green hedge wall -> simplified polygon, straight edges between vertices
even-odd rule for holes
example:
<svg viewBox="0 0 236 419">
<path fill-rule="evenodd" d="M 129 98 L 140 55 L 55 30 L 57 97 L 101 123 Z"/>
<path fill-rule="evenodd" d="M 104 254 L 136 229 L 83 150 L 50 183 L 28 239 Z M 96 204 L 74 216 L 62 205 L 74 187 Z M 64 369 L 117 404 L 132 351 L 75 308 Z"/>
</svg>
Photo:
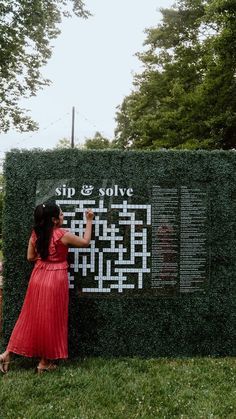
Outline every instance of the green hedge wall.
<svg viewBox="0 0 236 419">
<path fill-rule="evenodd" d="M 187 151 L 137 152 L 105 151 L 85 151 L 64 149 L 52 151 L 13 151 L 7 154 L 5 165 L 6 188 L 5 211 L 3 219 L 4 269 L 3 344 L 6 344 L 22 305 L 32 266 L 26 259 L 26 251 L 33 218 L 33 210 L 35 206 L 37 185 L 45 180 L 72 179 L 77 184 L 104 186 L 117 184 L 138 191 L 138 197 L 130 198 L 128 201 L 152 204 L 152 197 L 151 193 L 153 185 L 159 185 L 163 188 L 199 188 L 207 192 L 207 255 L 208 265 L 204 289 L 199 292 L 180 293 L 177 285 L 171 292 L 159 292 L 151 287 L 151 273 L 145 276 L 146 290 L 120 293 L 113 291 L 110 295 L 81 293 L 80 277 L 75 277 L 74 288 L 70 291 L 69 345 L 71 356 L 136 356 L 151 357 L 155 356 L 236 355 L 235 345 L 236 339 L 235 327 L 236 267 L 235 215 L 236 211 L 236 153 L 219 151 L 209 153 L 204 151 L 192 152 Z M 148 227 L 148 250 L 152 253 L 152 227 Z M 152 270 L 152 254 L 148 266 Z"/>
</svg>

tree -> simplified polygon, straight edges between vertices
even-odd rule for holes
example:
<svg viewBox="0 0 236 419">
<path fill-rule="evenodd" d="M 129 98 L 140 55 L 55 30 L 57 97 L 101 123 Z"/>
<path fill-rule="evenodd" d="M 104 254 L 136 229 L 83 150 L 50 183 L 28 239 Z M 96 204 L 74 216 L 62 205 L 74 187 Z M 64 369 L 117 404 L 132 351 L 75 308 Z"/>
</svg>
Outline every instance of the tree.
<svg viewBox="0 0 236 419">
<path fill-rule="evenodd" d="M 2 242 L 1 244 L 2 232 L 2 222 L 3 208 L 3 204 L 4 194 L 3 190 L 4 184 L 4 179 L 2 174 L 0 174 L 0 252 L 1 250 L 1 246 Z"/>
<path fill-rule="evenodd" d="M 138 55 L 145 67 L 144 72 L 134 78 L 134 91 L 125 98 L 117 114 L 116 145 L 121 148 L 200 148 L 212 149 L 217 148 L 229 149 L 236 146 L 236 42 L 235 0 L 179 0 L 174 8 L 161 10 L 163 16 L 162 23 L 155 28 L 146 30 L 147 37 L 145 43 L 148 47 L 147 51 Z"/>
<path fill-rule="evenodd" d="M 12 126 L 21 131 L 35 130 L 37 126 L 36 124 L 19 105 L 19 99 L 35 96 L 37 91 L 49 83 L 49 80 L 44 79 L 40 73 L 40 68 L 46 64 L 52 53 L 51 43 L 52 39 L 56 38 L 60 32 L 59 25 L 63 16 L 70 16 L 73 12 L 76 16 L 87 18 L 89 13 L 85 8 L 82 0 L 70 0 L 66 2 L 63 0 L 50 0 L 46 1 L 42 0 L 33 1 L 29 0 L 0 0 L 0 101 L 1 105 L 0 110 L 0 132 L 7 132 Z"/>
<path fill-rule="evenodd" d="M 93 138 L 87 138 L 85 141 L 85 149 L 92 149 L 96 150 L 103 149 L 107 149 L 112 147 L 112 143 L 106 138 L 102 136 L 100 132 L 96 132 Z"/>
<path fill-rule="evenodd" d="M 103 149 L 113 148 L 113 142 L 110 141 L 106 138 L 102 136 L 100 132 L 96 132 L 94 136 L 94 137 L 85 139 L 85 144 L 83 145 L 76 143 L 75 143 L 74 147 L 76 148 L 92 150 L 92 149 L 96 150 Z M 56 148 L 71 148 L 71 141 L 67 138 L 61 138 L 56 145 Z"/>
<path fill-rule="evenodd" d="M 63 139 L 60 139 L 56 145 L 55 149 L 56 147 L 56 149 L 67 148 L 71 148 L 71 142 L 70 140 L 66 138 L 61 138 Z"/>
<path fill-rule="evenodd" d="M 70 139 L 63 137 L 65 138 L 61 138 L 58 142 L 55 147 L 56 149 L 67 148 L 67 149 L 71 148 L 71 139 Z M 85 148 L 83 147 L 85 146 L 77 142 L 74 143 L 74 148 L 81 149 Z"/>
</svg>

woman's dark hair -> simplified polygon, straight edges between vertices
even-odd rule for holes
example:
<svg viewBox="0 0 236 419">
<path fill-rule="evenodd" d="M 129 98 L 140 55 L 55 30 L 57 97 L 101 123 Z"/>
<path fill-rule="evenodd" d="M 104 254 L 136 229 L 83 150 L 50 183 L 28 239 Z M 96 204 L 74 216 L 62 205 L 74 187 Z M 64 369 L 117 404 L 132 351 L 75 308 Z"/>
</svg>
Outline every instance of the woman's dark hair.
<svg viewBox="0 0 236 419">
<path fill-rule="evenodd" d="M 54 224 L 52 220 L 53 216 L 54 218 L 59 219 L 60 212 L 60 208 L 54 203 L 50 203 L 46 204 L 41 204 L 36 207 L 34 213 L 34 227 L 33 227 L 37 237 L 36 242 L 36 248 L 38 253 L 42 259 L 47 259 L 49 252 L 49 244 Z"/>
</svg>

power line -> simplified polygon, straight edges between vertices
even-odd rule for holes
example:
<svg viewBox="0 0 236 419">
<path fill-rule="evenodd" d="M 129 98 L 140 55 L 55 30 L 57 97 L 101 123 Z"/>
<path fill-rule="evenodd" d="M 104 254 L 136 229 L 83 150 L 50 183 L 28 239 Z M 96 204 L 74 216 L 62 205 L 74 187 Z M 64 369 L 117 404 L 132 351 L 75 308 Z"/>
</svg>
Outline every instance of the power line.
<svg viewBox="0 0 236 419">
<path fill-rule="evenodd" d="M 50 124 L 38 130 L 36 131 L 38 132 L 34 132 L 30 135 L 18 141 L 15 145 L 16 149 L 18 145 L 21 144 L 37 135 L 46 130 L 55 125 L 59 122 L 63 120 L 66 116 L 70 115 L 70 112 L 68 112 L 56 120 L 51 122 Z M 7 151 L 1 150 L 0 149 L 0 153 L 4 153 Z M 12 148 L 14 148 L 13 146 Z"/>
<path fill-rule="evenodd" d="M 98 131 L 105 136 L 110 137 L 110 135 L 108 135 L 95 124 L 94 121 L 92 121 L 85 116 L 79 111 L 76 111 L 76 114 L 80 116 L 86 121 L 91 125 L 89 126 L 91 126 L 97 130 L 95 131 Z"/>
<path fill-rule="evenodd" d="M 35 136 L 47 130 L 53 126 L 60 122 L 72 113 L 68 112 L 50 123 L 46 126 L 34 132 L 30 135 L 18 141 L 17 142 L 14 147 L 10 147 L 13 148 L 17 148 L 18 145 L 21 145 Z M 83 118 L 83 120 L 84 120 L 89 123 L 89 125 L 93 127 L 95 130 L 99 132 L 103 135 L 107 137 L 110 137 L 110 135 L 108 135 L 102 130 L 100 130 L 98 126 L 92 121 L 80 112 L 79 111 L 75 111 L 76 115 L 77 115 Z M 8 150 L 0 150 L 0 152 L 1 154 L 5 154 Z"/>
<path fill-rule="evenodd" d="M 41 130 L 40 128 L 37 132 L 35 132 L 31 135 L 22 140 L 21 140 L 17 143 L 16 144 L 17 146 L 20 142 L 21 143 L 28 140 L 29 139 L 33 138 L 34 136 L 39 134 L 44 131 L 55 125 L 59 122 L 63 120 L 63 119 L 71 113 L 68 112 L 61 117 L 56 120 L 51 122 L 50 124 L 45 127 L 44 126 Z"/>
</svg>

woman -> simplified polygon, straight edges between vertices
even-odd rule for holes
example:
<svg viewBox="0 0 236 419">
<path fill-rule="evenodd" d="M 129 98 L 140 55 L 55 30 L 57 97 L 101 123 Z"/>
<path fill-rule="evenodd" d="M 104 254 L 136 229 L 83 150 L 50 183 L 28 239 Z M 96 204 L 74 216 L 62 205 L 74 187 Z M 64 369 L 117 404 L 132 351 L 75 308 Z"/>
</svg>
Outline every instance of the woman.
<svg viewBox="0 0 236 419">
<path fill-rule="evenodd" d="M 38 373 L 52 370 L 56 368 L 53 359 L 64 359 L 68 357 L 67 337 L 68 339 L 68 284 L 67 263 L 68 247 L 86 247 L 90 245 L 92 226 L 92 222 L 94 215 L 91 209 L 86 210 L 86 227 L 83 237 L 79 237 L 62 228 L 63 220 L 63 214 L 60 208 L 55 204 L 41 204 L 36 207 L 34 214 L 34 228 L 28 243 L 27 259 L 35 262 L 21 312 L 11 335 L 6 351 L 0 355 L 0 370 L 3 374 L 8 372 L 11 354 L 14 353 L 28 357 L 39 357 L 40 361 L 36 369 Z"/>
</svg>

